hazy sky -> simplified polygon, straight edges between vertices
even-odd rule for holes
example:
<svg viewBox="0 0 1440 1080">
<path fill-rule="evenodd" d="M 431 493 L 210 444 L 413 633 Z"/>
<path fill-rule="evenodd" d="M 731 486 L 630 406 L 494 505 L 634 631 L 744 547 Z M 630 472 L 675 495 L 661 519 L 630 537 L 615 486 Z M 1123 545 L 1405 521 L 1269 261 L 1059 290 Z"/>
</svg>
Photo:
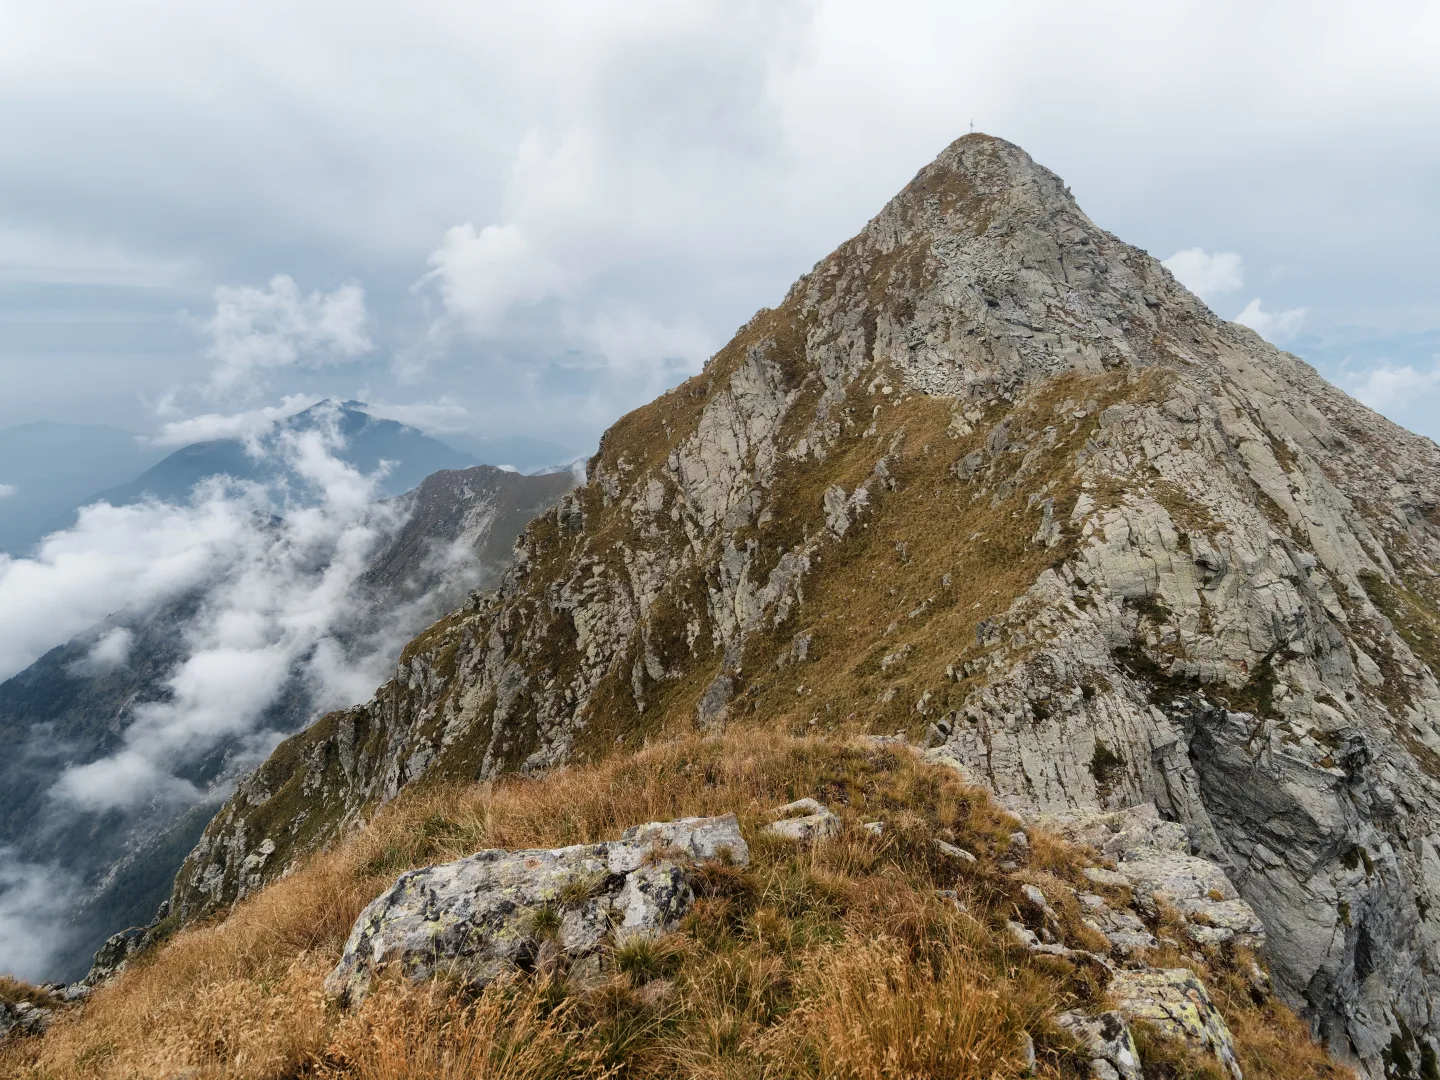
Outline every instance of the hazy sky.
<svg viewBox="0 0 1440 1080">
<path fill-rule="evenodd" d="M 1432 3 L 1172 3 L 736 2 L 267 2 L 8 0 L 0 15 L 0 426 L 37 419 L 106 421 L 146 432 L 224 430 L 232 414 L 279 406 L 287 395 L 360 397 L 429 428 L 535 434 L 581 448 L 619 414 L 676 381 L 864 221 L 950 140 L 974 127 L 1016 141 L 1063 177 L 1096 222 L 1166 260 L 1225 316 L 1245 319 L 1399 421 L 1440 437 L 1440 316 L 1434 238 L 1440 235 L 1440 6 Z"/>
</svg>

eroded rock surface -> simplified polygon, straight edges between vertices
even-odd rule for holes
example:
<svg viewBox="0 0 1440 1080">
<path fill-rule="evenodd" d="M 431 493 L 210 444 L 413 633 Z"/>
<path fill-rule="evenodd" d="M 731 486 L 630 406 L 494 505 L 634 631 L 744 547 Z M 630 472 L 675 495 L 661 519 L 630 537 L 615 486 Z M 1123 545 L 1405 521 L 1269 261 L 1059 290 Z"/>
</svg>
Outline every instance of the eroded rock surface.
<svg viewBox="0 0 1440 1080">
<path fill-rule="evenodd" d="M 601 946 L 634 935 L 658 935 L 673 926 L 694 900 L 689 877 L 696 861 L 721 860 L 740 865 L 748 863 L 748 849 L 733 815 L 716 818 L 691 818 L 632 827 L 617 841 L 546 850 L 486 850 L 460 860 L 407 872 L 363 911 L 345 945 L 341 961 L 325 982 L 327 994 L 352 1004 L 365 996 L 375 976 L 386 967 L 413 979 L 442 972 L 481 987 L 506 970 L 530 969 L 549 961 L 582 975 L 585 965 L 598 966 Z"/>
</svg>

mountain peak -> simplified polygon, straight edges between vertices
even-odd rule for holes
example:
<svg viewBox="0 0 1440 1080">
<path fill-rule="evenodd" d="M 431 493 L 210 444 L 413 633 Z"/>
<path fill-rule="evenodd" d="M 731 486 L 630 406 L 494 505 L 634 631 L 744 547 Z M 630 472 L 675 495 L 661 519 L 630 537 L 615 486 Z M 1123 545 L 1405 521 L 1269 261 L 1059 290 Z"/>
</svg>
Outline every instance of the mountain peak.
<svg viewBox="0 0 1440 1080">
<path fill-rule="evenodd" d="M 792 289 L 784 304 L 805 320 L 832 320 L 845 310 L 861 313 L 868 357 L 897 365 L 910 386 L 932 394 L 1011 394 L 1021 385 L 1067 371 L 1090 375 L 1117 368 L 1191 362 L 1237 331 L 1215 317 L 1153 258 L 1099 228 L 1079 208 L 1063 181 L 1016 145 L 988 135 L 969 134 L 954 142 L 929 164 L 854 237 L 821 262 Z"/>
<path fill-rule="evenodd" d="M 946 215 L 946 224 L 951 228 L 968 226 L 978 234 L 985 232 L 998 221 L 1003 225 L 1013 218 L 1061 214 L 1077 216 L 1089 224 L 1061 179 L 1038 163 L 1018 145 L 983 133 L 970 133 L 952 142 L 899 193 L 894 203 L 924 201 L 931 210 L 938 208 Z"/>
</svg>

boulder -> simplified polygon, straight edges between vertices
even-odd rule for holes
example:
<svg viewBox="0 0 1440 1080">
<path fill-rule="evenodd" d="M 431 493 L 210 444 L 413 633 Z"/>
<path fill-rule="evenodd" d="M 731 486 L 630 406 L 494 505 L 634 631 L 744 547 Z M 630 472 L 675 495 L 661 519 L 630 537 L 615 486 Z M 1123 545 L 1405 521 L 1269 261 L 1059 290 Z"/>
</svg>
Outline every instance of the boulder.
<svg viewBox="0 0 1440 1080">
<path fill-rule="evenodd" d="M 325 982 L 327 994 L 351 1005 L 366 996 L 376 974 L 387 967 L 415 980 L 443 972 L 479 988 L 506 970 L 534 968 L 543 948 L 565 969 L 578 973 L 598 968 L 602 946 L 629 936 L 658 934 L 672 928 L 693 902 L 692 873 L 696 863 L 705 859 L 747 865 L 749 852 L 734 815 L 645 824 L 626 831 L 620 840 L 547 850 L 486 850 L 456 861 L 407 872 L 362 912 L 347 941 L 340 962 Z"/>
<path fill-rule="evenodd" d="M 809 843 L 838 834 L 841 828 L 841 819 L 813 798 L 803 798 L 770 811 L 770 816 L 776 819 L 764 828 L 767 833 L 802 843 Z"/>
</svg>

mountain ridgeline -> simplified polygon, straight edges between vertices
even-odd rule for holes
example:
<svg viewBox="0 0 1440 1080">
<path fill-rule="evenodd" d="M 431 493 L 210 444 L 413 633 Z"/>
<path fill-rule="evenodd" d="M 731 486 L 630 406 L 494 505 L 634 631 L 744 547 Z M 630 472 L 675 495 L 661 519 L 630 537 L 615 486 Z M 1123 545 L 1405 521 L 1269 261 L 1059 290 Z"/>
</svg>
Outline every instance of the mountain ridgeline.
<svg viewBox="0 0 1440 1080">
<path fill-rule="evenodd" d="M 1352 401 L 1299 360 L 1212 313 L 1152 258 L 1093 225 L 1059 179 L 1008 142 L 973 134 L 954 142 L 863 229 L 739 331 L 697 376 L 613 425 L 589 466 L 589 481 L 527 527 L 499 587 L 447 615 L 406 647 L 394 675 L 366 705 L 328 715 L 279 746 L 212 821 L 176 879 L 171 918 L 189 922 L 227 909 L 412 783 L 548 771 L 683 732 L 757 723 L 794 733 L 899 732 L 943 746 L 1006 805 L 1035 813 L 1150 803 L 1186 829 L 1193 852 L 1220 863 L 1265 923 L 1274 980 L 1339 1054 L 1374 1076 L 1434 1074 L 1440 974 L 1440 449 Z"/>
</svg>

